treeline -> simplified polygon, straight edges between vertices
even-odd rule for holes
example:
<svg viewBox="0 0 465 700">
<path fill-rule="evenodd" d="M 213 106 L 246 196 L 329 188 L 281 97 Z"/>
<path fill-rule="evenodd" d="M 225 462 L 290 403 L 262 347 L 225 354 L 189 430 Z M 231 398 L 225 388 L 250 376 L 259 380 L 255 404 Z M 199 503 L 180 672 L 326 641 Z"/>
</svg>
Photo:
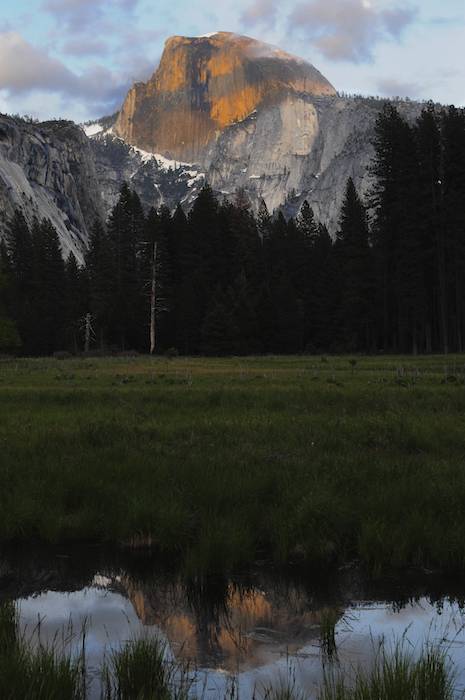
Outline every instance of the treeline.
<svg viewBox="0 0 465 700">
<path fill-rule="evenodd" d="M 125 185 L 107 223 L 94 223 L 83 268 L 78 266 L 74 257 L 62 260 L 57 234 L 49 222 L 35 222 L 30 229 L 19 211 L 13 219 L 7 242 L 1 247 L 0 302 L 0 349 L 16 349 L 20 340 L 23 353 L 46 354 L 66 349 L 75 352 L 83 350 L 86 332 L 90 349 L 148 351 L 151 309 L 156 350 L 162 352 L 174 347 L 181 354 L 231 354 L 329 352 L 404 352 L 463 351 L 465 326 L 465 113 L 452 107 L 441 111 L 428 104 L 415 124 L 409 124 L 392 105 L 387 105 L 377 119 L 372 168 L 374 186 L 364 207 L 351 179 L 347 184 L 336 239 L 332 241 L 325 226 L 317 222 L 307 201 L 296 218 L 286 221 L 281 212 L 271 216 L 263 202 L 255 216 L 244 192 L 238 192 L 234 202 L 218 200 L 207 185 L 200 193 L 187 216 L 180 205 L 172 215 L 165 207 L 145 213 L 137 195 Z"/>
<path fill-rule="evenodd" d="M 376 121 L 375 156 L 372 169 L 376 180 L 370 203 L 373 210 L 371 240 L 376 276 L 376 345 L 389 351 L 433 352 L 463 351 L 465 327 L 465 111 L 453 108 L 437 111 L 431 103 L 421 114 L 415 125 L 409 125 L 391 105 L 387 106 Z"/>
</svg>

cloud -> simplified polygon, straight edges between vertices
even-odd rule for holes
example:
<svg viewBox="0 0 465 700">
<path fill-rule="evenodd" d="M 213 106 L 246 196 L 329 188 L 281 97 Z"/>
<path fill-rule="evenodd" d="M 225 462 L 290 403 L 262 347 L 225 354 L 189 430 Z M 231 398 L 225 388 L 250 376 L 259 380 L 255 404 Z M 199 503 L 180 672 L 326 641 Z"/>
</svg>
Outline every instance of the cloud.
<svg viewBox="0 0 465 700">
<path fill-rule="evenodd" d="M 242 14 L 240 18 L 241 24 L 247 27 L 254 27 L 258 25 L 271 29 L 275 26 L 277 18 L 277 5 L 276 0 L 254 0 Z"/>
<path fill-rule="evenodd" d="M 80 37 L 78 38 L 73 38 L 65 41 L 60 50 L 67 55 L 83 57 L 94 56 L 103 56 L 108 54 L 109 48 L 106 43 L 99 39 L 87 38 Z"/>
<path fill-rule="evenodd" d="M 324 56 L 332 60 L 350 61 L 356 63 L 369 62 L 373 60 L 373 51 L 378 42 L 388 40 L 399 40 L 404 30 L 416 18 L 417 10 L 409 6 L 401 6 L 391 9 L 376 9 L 371 0 L 312 0 L 297 5 L 289 17 L 290 28 L 300 30 Z"/>
<path fill-rule="evenodd" d="M 382 96 L 391 97 L 408 97 L 413 99 L 417 99 L 421 98 L 424 92 L 424 87 L 414 82 L 401 81 L 394 78 L 380 78 L 377 83 L 377 90 Z"/>
<path fill-rule="evenodd" d="M 447 86 L 451 79 L 455 79 L 460 78 L 460 71 L 454 68 L 438 69 L 433 67 L 433 70 L 421 72 L 421 80 L 417 82 L 415 78 L 411 81 L 405 81 L 390 77 L 382 77 L 377 80 L 376 84 L 376 88 L 379 94 L 388 97 L 408 97 L 414 99 L 427 99 L 438 93 L 438 90 Z"/>
<path fill-rule="evenodd" d="M 30 45 L 19 33 L 12 31 L 0 33 L 0 84 L 11 93 L 15 94 L 47 88 L 52 84 L 57 91 L 67 90 L 70 84 L 75 82 L 75 75 L 59 61 L 49 56 L 47 52 Z"/>
<path fill-rule="evenodd" d="M 46 12 L 52 15 L 57 24 L 66 28 L 68 32 L 79 33 L 100 22 L 109 10 L 113 13 L 118 10 L 126 13 L 130 13 L 135 10 L 138 4 L 139 0 L 45 0 L 42 4 L 42 9 Z"/>
<path fill-rule="evenodd" d="M 123 72 L 115 72 L 101 66 L 91 66 L 80 74 L 73 72 L 60 61 L 52 56 L 44 49 L 37 48 L 28 42 L 17 32 L 0 32 L 0 84 L 3 92 L 11 96 L 22 96 L 42 92 L 60 96 L 65 102 L 85 101 L 89 108 L 101 113 L 113 111 L 119 107 L 131 82 L 131 77 L 127 70 Z"/>
</svg>

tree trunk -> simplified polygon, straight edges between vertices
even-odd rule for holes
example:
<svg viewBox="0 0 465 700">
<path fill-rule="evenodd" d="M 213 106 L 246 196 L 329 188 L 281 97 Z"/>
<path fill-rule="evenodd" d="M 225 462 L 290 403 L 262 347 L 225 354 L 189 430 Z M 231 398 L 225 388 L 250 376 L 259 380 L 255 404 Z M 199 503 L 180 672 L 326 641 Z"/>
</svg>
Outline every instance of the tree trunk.
<svg viewBox="0 0 465 700">
<path fill-rule="evenodd" d="M 439 223 L 437 231 L 437 268 L 439 291 L 439 322 L 441 346 L 443 354 L 448 354 L 449 349 L 448 344 L 447 302 L 446 269 L 445 235 L 444 214 L 444 194 L 443 187 L 444 175 L 442 175 L 438 183 L 440 187 L 439 216 Z M 443 164 L 441 164 L 441 170 L 443 170 Z M 436 206 L 435 198 L 434 205 Z"/>
<path fill-rule="evenodd" d="M 90 348 L 91 332 L 91 315 L 92 314 L 88 313 L 85 318 L 85 353 L 88 353 Z"/>
<path fill-rule="evenodd" d="M 156 277 L 157 255 L 157 242 L 154 242 L 153 250 L 152 269 L 150 304 L 150 354 L 154 354 L 156 345 Z"/>
</svg>

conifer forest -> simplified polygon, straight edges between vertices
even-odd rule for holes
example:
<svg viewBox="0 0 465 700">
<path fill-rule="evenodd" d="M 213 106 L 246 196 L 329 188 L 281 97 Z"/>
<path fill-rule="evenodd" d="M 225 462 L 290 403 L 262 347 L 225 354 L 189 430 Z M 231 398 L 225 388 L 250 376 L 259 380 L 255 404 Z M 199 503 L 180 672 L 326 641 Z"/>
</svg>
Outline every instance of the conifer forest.
<svg viewBox="0 0 465 700">
<path fill-rule="evenodd" d="M 349 178 L 334 241 L 306 200 L 296 218 L 286 219 L 282 212 L 269 213 L 264 203 L 255 215 L 244 191 L 238 191 L 233 202 L 219 199 L 208 185 L 203 188 L 187 215 L 180 204 L 173 214 L 166 208 L 144 212 L 137 194 L 125 184 L 107 222 L 95 221 L 82 267 L 73 256 L 63 260 L 56 231 L 48 220 L 36 221 L 30 227 L 19 210 L 13 218 L 8 239 L 1 247 L 1 271 L 0 350 L 41 356 L 62 351 L 170 351 L 186 355 L 224 355 L 313 353 L 318 352 L 402 353 L 463 352 L 465 336 L 465 113 L 453 107 L 439 111 L 429 103 L 414 125 L 404 120 L 393 105 L 387 105 L 376 122 L 371 190 L 362 198 Z"/>
</svg>

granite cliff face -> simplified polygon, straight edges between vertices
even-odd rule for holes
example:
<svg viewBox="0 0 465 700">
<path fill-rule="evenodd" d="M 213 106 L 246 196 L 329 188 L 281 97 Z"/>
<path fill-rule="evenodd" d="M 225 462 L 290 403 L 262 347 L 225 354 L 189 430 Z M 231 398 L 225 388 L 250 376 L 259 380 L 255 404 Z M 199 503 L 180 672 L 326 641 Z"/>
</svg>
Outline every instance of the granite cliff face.
<svg viewBox="0 0 465 700">
<path fill-rule="evenodd" d="M 49 218 L 58 230 L 65 257 L 71 251 L 82 261 L 90 227 L 97 216 L 104 220 L 116 202 L 123 182 L 127 182 L 137 191 L 145 207 L 165 205 L 173 210 L 180 201 L 187 211 L 202 185 L 207 181 L 220 197 L 233 197 L 238 188 L 244 189 L 256 210 L 262 198 L 270 211 L 281 208 L 288 217 L 296 214 L 306 198 L 319 218 L 335 234 L 346 181 L 351 176 L 363 197 L 371 184 L 369 172 L 375 121 L 385 101 L 369 98 L 347 98 L 339 96 L 329 82 L 309 63 L 253 39 L 224 32 L 196 38 L 174 36 L 167 41 L 159 68 L 148 82 L 134 85 L 118 114 L 82 128 L 64 121 L 35 124 L 0 115 L 0 237 L 15 207 L 21 207 L 29 221 L 35 216 Z M 408 101 L 395 104 L 409 121 L 419 115 L 422 105 Z"/>
<path fill-rule="evenodd" d="M 318 218 L 327 225 L 331 233 L 335 232 L 347 179 L 352 177 L 363 196 L 371 185 L 368 168 L 373 152 L 371 144 L 376 117 L 383 106 L 384 101 L 368 98 L 346 98 L 338 96 L 334 88 L 311 64 L 277 49 L 248 38 L 224 32 L 203 37 L 173 37 L 167 40 L 159 68 L 147 83 L 137 83 L 129 92 L 107 141 L 118 140 L 138 149 L 191 164 L 190 171 L 198 174 L 196 185 L 204 178 L 220 195 L 233 196 L 238 187 L 246 190 L 254 207 L 263 199 L 271 211 L 281 207 L 289 215 L 295 215 L 306 198 L 312 205 Z M 417 103 L 398 103 L 398 107 L 409 119 L 417 116 L 421 108 Z M 153 179 L 159 186 L 156 199 L 165 192 L 156 172 Z M 188 205 L 190 198 L 180 191 L 179 200 Z M 146 162 L 136 171 L 146 176 Z M 100 149 L 96 160 L 101 163 L 102 153 Z M 138 174 L 130 179 L 137 186 Z"/>
<path fill-rule="evenodd" d="M 81 128 L 70 122 L 61 121 L 33 124 L 7 116 L 0 116 L 0 236 L 5 233 L 8 222 L 17 207 L 22 210 L 30 224 L 34 217 L 50 219 L 58 233 L 64 256 L 73 251 L 78 260 L 82 261 L 90 227 L 97 216 L 103 217 L 105 212 L 96 175 L 94 157 L 88 140 Z"/>
<path fill-rule="evenodd" d="M 170 158 L 191 162 L 204 162 L 209 147 L 223 130 L 248 117 L 251 113 L 268 105 L 274 105 L 303 93 L 310 95 L 334 95 L 335 91 L 331 84 L 311 65 L 278 49 L 250 38 L 226 32 L 219 32 L 212 35 L 194 38 L 175 36 L 167 40 L 159 67 L 148 82 L 135 84 L 126 98 L 115 126 L 115 133 L 129 143 L 145 150 L 159 153 Z"/>
</svg>

